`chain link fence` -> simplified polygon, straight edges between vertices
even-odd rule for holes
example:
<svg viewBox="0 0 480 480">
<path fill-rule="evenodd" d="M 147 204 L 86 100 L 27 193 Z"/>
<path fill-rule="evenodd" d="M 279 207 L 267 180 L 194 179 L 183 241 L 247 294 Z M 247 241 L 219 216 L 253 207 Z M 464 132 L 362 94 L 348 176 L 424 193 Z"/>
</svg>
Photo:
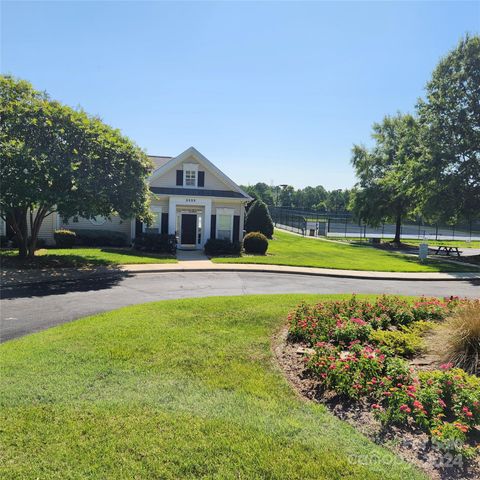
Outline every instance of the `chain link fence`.
<svg viewBox="0 0 480 480">
<path fill-rule="evenodd" d="M 372 238 L 393 239 L 395 234 L 395 224 L 383 223 L 376 227 L 372 227 L 362 222 L 356 222 L 351 214 L 347 212 L 319 212 L 272 206 L 268 208 L 275 226 L 307 236 L 320 236 L 352 238 Z M 480 221 L 453 225 L 430 224 L 420 219 L 416 221 L 406 220 L 401 226 L 401 236 L 405 239 L 423 239 L 440 241 L 444 240 L 473 241 L 480 241 Z"/>
</svg>

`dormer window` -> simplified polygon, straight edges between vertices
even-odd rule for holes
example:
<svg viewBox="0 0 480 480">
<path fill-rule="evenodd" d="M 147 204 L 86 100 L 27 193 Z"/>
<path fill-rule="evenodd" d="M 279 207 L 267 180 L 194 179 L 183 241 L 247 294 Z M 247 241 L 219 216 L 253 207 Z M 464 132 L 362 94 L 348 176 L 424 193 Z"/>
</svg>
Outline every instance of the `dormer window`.
<svg viewBox="0 0 480 480">
<path fill-rule="evenodd" d="M 196 172 L 192 170 L 186 170 L 185 173 L 185 186 L 196 186 Z"/>
<path fill-rule="evenodd" d="M 183 175 L 184 187 L 197 187 L 198 185 L 198 165 L 196 164 L 184 164 L 183 169 Z"/>
</svg>

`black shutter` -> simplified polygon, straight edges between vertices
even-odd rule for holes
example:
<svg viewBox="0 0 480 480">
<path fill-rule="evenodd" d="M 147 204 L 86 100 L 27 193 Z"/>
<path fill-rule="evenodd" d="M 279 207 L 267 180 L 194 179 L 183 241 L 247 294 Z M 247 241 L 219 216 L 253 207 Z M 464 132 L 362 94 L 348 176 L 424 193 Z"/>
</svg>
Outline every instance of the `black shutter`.
<svg viewBox="0 0 480 480">
<path fill-rule="evenodd" d="M 179 186 L 183 186 L 183 170 L 177 170 L 176 173 L 176 185 Z"/>
<path fill-rule="evenodd" d="M 240 240 L 240 216 L 236 215 L 235 214 L 233 221 L 233 242 L 236 242 Z"/>
<path fill-rule="evenodd" d="M 168 213 L 162 213 L 161 220 L 161 233 L 163 234 L 167 234 L 168 232 Z"/>
<path fill-rule="evenodd" d="M 198 174 L 198 187 L 204 187 L 205 181 L 205 172 L 203 171 L 199 171 Z"/>
<path fill-rule="evenodd" d="M 216 237 L 216 215 L 211 215 L 211 232 L 210 237 L 211 239 L 215 239 Z"/>
<path fill-rule="evenodd" d="M 135 226 L 135 235 L 136 237 L 142 234 L 143 232 L 143 224 L 140 220 L 136 219 Z"/>
</svg>

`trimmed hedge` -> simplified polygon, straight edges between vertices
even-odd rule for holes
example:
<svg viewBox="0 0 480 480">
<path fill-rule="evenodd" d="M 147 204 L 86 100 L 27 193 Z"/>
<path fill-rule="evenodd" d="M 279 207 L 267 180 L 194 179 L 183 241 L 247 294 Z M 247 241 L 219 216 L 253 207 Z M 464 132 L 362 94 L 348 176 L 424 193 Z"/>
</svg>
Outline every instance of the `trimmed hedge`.
<svg viewBox="0 0 480 480">
<path fill-rule="evenodd" d="M 250 232 L 244 237 L 243 244 L 244 248 L 247 253 L 259 254 L 264 255 L 268 248 L 268 241 L 267 237 L 263 234 L 259 232 Z"/>
<path fill-rule="evenodd" d="M 76 233 L 78 243 L 85 246 L 99 246 L 122 247 L 128 245 L 128 239 L 126 235 L 120 232 L 112 231 L 111 230 L 77 229 L 78 230 L 71 230 Z"/>
<path fill-rule="evenodd" d="M 245 229 L 247 233 L 254 232 L 260 232 L 268 238 L 272 238 L 274 229 L 273 223 L 267 206 L 265 203 L 260 200 L 255 200 L 251 205 L 246 216 L 245 225 Z"/>
<path fill-rule="evenodd" d="M 205 243 L 204 250 L 207 255 L 239 255 L 241 251 L 241 242 L 235 242 L 233 243 L 228 240 L 220 239 L 210 239 Z"/>
<path fill-rule="evenodd" d="M 75 245 L 76 241 L 76 233 L 70 230 L 63 229 L 59 230 L 54 230 L 54 237 L 57 248 L 71 248 Z"/>
<path fill-rule="evenodd" d="M 158 253 L 164 253 L 175 254 L 176 250 L 177 243 L 175 235 L 152 233 L 143 233 L 135 238 L 134 243 L 134 248 L 141 251 L 151 252 Z"/>
</svg>

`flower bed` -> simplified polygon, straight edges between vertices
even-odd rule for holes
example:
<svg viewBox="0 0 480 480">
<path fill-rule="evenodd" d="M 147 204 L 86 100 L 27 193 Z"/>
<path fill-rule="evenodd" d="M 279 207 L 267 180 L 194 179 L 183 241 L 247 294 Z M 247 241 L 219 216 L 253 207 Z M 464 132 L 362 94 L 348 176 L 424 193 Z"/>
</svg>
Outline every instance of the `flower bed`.
<svg viewBox="0 0 480 480">
<path fill-rule="evenodd" d="M 396 297 L 381 296 L 373 303 L 358 300 L 354 295 L 351 300 L 313 305 L 301 304 L 289 316 L 289 340 L 299 341 L 310 347 L 304 358 L 305 368 L 310 375 L 319 380 L 323 387 L 353 401 L 368 402 L 376 417 L 382 424 L 406 426 L 426 432 L 435 446 L 445 452 L 471 458 L 479 451 L 473 445 L 472 438 L 480 423 L 480 379 L 448 364 L 442 365 L 438 370 L 416 372 L 406 358 L 421 349 L 421 335 L 450 314 L 463 301 L 456 298 L 441 300 L 424 298 L 412 304 Z M 392 343 L 389 333 L 401 338 Z"/>
</svg>

